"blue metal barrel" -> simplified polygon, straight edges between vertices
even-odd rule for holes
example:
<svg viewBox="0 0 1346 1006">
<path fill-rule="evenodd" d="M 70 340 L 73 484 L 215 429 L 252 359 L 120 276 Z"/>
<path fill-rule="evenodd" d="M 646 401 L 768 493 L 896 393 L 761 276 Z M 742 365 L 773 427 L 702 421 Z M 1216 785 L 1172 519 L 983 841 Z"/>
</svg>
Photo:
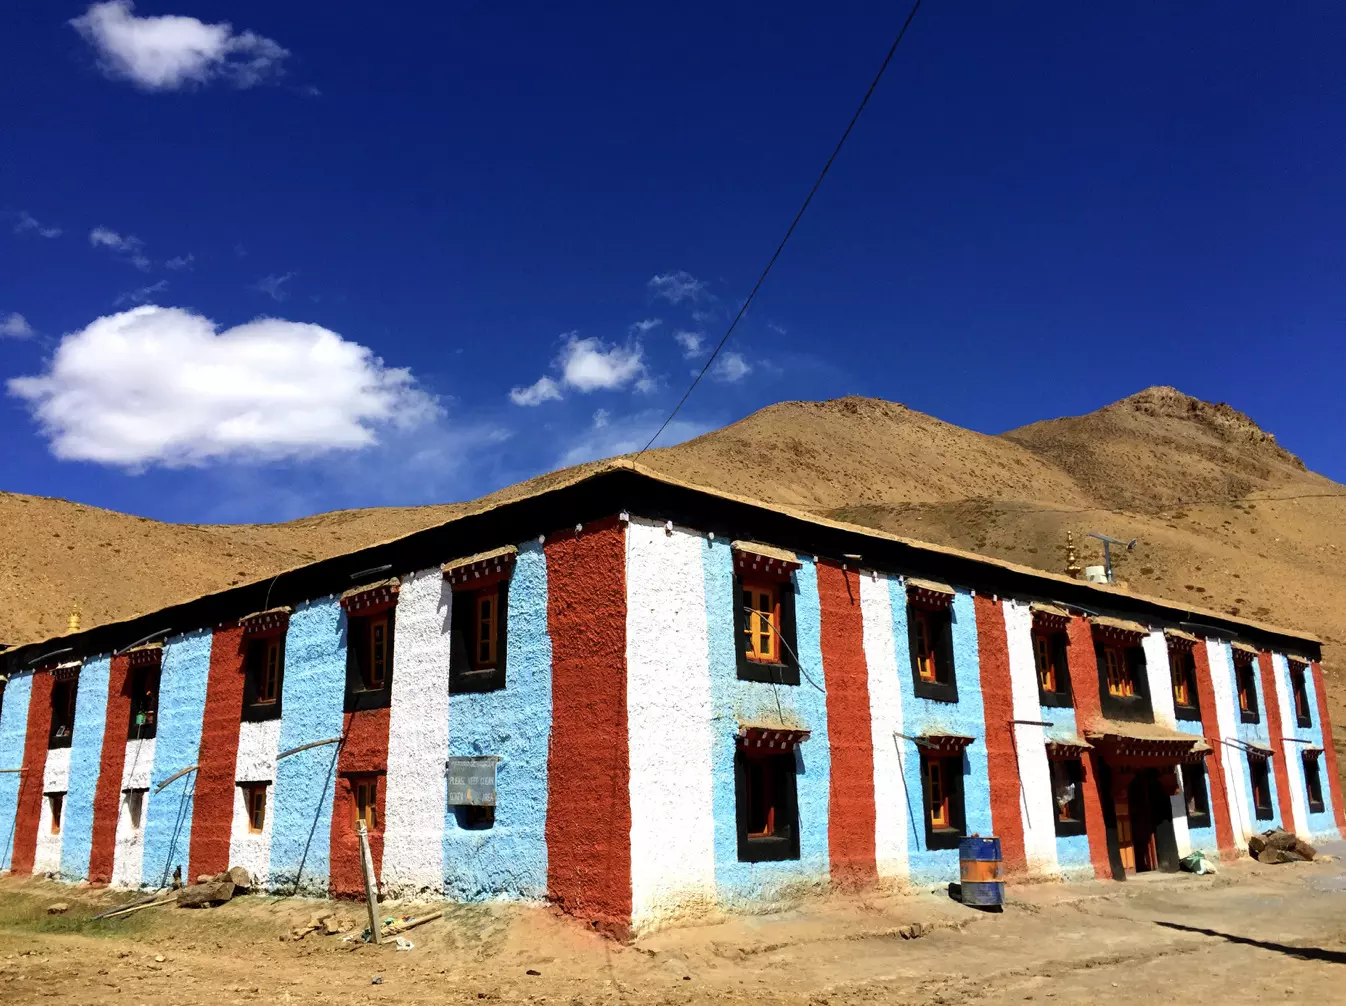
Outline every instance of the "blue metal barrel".
<svg viewBox="0 0 1346 1006">
<path fill-rule="evenodd" d="M 999 838 L 974 835 L 961 839 L 960 844 L 960 878 L 961 902 L 967 905 L 981 907 L 1003 906 L 1004 893 L 1001 846 Z"/>
</svg>

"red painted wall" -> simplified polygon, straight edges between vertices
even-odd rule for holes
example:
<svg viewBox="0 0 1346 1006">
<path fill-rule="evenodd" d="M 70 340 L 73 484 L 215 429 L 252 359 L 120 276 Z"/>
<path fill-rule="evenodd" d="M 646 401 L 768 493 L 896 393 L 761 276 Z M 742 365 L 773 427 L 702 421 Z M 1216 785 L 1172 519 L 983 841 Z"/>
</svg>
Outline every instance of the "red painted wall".
<svg viewBox="0 0 1346 1006">
<path fill-rule="evenodd" d="M 1280 709 L 1278 692 L 1275 686 L 1272 658 L 1270 652 L 1260 652 L 1258 658 L 1262 692 L 1266 709 L 1268 733 L 1275 754 L 1271 759 L 1278 799 L 1281 827 L 1289 831 L 1294 831 L 1294 824 L 1288 768 L 1284 753 L 1282 713 Z"/>
<path fill-rule="evenodd" d="M 1002 868 L 1006 876 L 1023 875 L 1027 870 L 1025 840 L 1020 803 L 1021 788 L 1018 755 L 1012 721 L 1014 717 L 1012 685 L 1006 628 L 1002 604 L 989 597 L 977 595 L 975 601 L 981 685 L 984 713 L 993 829 L 1001 841 Z"/>
<path fill-rule="evenodd" d="M 109 689 L 99 775 L 95 791 L 89 877 L 91 884 L 110 884 L 115 862 L 115 839 L 121 800 L 121 784 L 124 768 L 130 712 L 130 700 L 128 679 L 129 657 L 123 655 L 111 657 Z"/>
<path fill-rule="evenodd" d="M 23 762 L 23 774 L 17 803 L 11 864 L 11 873 L 17 875 L 30 874 L 34 863 L 38 828 L 43 797 L 43 780 L 51 720 L 51 697 L 53 678 L 50 673 L 38 672 L 33 675 L 30 698 Z"/>
<path fill-rule="evenodd" d="M 382 707 L 345 714 L 343 724 L 344 741 L 338 759 L 334 804 L 330 828 L 330 893 L 335 897 L 364 898 L 359 839 L 354 827 L 356 808 L 350 777 L 353 773 L 378 775 L 375 827 L 369 834 L 369 842 L 376 883 L 380 880 L 383 848 L 390 707 Z"/>
<path fill-rule="evenodd" d="M 831 764 L 828 835 L 831 880 L 842 887 L 859 887 L 877 883 L 875 832 L 876 822 L 873 747 L 867 668 L 863 643 L 863 622 L 860 604 L 860 586 L 857 572 L 827 561 L 817 564 L 817 582 L 821 612 L 820 638 L 826 688 L 826 705 Z"/>
<path fill-rule="evenodd" d="M 1216 712 L 1216 703 L 1207 651 L 1204 644 L 1198 643 L 1194 648 L 1198 698 L 1201 710 L 1203 734 L 1213 753 L 1206 759 L 1208 794 L 1216 832 L 1217 844 L 1223 859 L 1237 858 L 1229 798 L 1224 770 L 1225 749 L 1221 741 Z"/>
<path fill-rule="evenodd" d="M 1332 795 L 1334 814 L 1338 828 L 1346 838 L 1346 806 L 1343 806 L 1342 788 L 1338 767 L 1338 756 L 1335 746 L 1329 714 L 1325 680 L 1320 663 L 1312 662 L 1311 669 L 1317 696 L 1317 709 L 1320 727 L 1324 743 L 1325 774 L 1324 785 L 1329 787 Z"/>
<path fill-rule="evenodd" d="M 215 629 L 213 636 L 197 771 L 189 859 L 194 874 L 213 874 L 228 869 L 235 794 L 235 777 L 243 688 L 243 631 L 236 626 Z"/>
<path fill-rule="evenodd" d="M 1085 730 L 1095 726 L 1102 720 L 1101 701 L 1092 629 L 1083 617 L 1072 617 L 1067 625 L 1068 649 L 1067 659 L 1074 702 L 1077 729 L 1082 735 Z M 1102 797 L 1098 781 L 1098 756 L 1092 752 L 1082 760 L 1084 769 L 1084 803 L 1086 828 L 1091 860 L 1097 879 L 1111 879 L 1112 870 L 1108 855 Z"/>
<path fill-rule="evenodd" d="M 626 656 L 625 526 L 614 518 L 548 536 L 545 546 L 548 574 L 548 623 L 552 644 L 552 732 L 548 763 L 549 785 L 546 831 L 548 854 L 548 895 L 561 909 L 617 936 L 628 933 L 632 908 Z"/>
</svg>

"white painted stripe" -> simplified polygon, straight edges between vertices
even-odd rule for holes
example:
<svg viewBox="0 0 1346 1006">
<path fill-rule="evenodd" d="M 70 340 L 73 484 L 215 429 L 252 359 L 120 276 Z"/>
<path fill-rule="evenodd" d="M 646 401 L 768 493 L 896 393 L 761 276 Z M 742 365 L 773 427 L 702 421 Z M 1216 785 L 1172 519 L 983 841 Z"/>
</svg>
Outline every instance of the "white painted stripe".
<svg viewBox="0 0 1346 1006">
<path fill-rule="evenodd" d="M 638 931 L 709 910 L 716 903 L 711 741 L 711 700 L 708 633 L 701 551 L 707 547 L 701 536 L 678 530 L 671 533 L 651 521 L 631 520 L 626 535 L 627 631 L 627 708 L 630 770 L 632 926 Z M 734 730 L 733 720 L 719 720 L 715 729 Z"/>
<path fill-rule="evenodd" d="M 905 879 L 909 873 L 906 794 L 900 758 L 902 723 L 901 692 L 891 609 L 891 586 L 889 577 L 866 572 L 860 575 L 860 597 L 870 705 L 874 770 L 876 867 L 879 877 L 886 879 Z"/>
<path fill-rule="evenodd" d="M 281 721 L 277 719 L 261 722 L 241 722 L 235 772 L 235 782 L 268 782 L 262 831 L 253 833 L 244 792 L 241 786 L 235 786 L 231 830 L 229 862 L 231 866 L 242 866 L 252 873 L 259 888 L 266 889 L 268 885 L 276 767 Z"/>
<path fill-rule="evenodd" d="M 1178 792 L 1170 797 L 1171 811 L 1171 818 L 1173 823 L 1175 840 L 1179 858 L 1186 857 L 1192 850 L 1186 810 L 1185 796 L 1183 791 L 1181 771 L 1180 766 L 1177 771 Z"/>
<path fill-rule="evenodd" d="M 1307 795 L 1305 791 L 1303 776 L 1302 756 L 1306 746 L 1287 739 L 1298 736 L 1296 714 L 1290 693 L 1288 663 L 1284 655 L 1273 653 L 1271 657 L 1274 683 L 1280 712 L 1282 735 L 1280 756 L 1283 757 L 1290 788 L 1293 829 L 1297 835 L 1309 841 L 1312 837 L 1308 824 Z"/>
<path fill-rule="evenodd" d="M 1155 722 L 1176 729 L 1177 725 L 1172 687 L 1172 680 L 1167 641 L 1162 631 L 1153 631 L 1141 641 L 1146 663 L 1148 685 Z"/>
<path fill-rule="evenodd" d="M 62 835 L 59 831 L 53 835 L 52 828 L 53 822 L 51 801 L 47 794 L 60 793 L 63 798 L 67 794 L 71 748 L 48 749 L 45 759 L 43 777 L 43 794 L 38 826 L 33 873 L 37 875 L 59 871 Z"/>
<path fill-rule="evenodd" d="M 437 567 L 405 578 L 398 597 L 388 748 L 383 857 L 381 865 L 381 881 L 386 896 L 402 898 L 442 893 L 444 885 L 444 834 L 447 805 L 445 767 L 449 749 L 449 693 L 451 588 Z"/>
<path fill-rule="evenodd" d="M 1043 726 L 1017 722 L 1014 726 L 1015 748 L 1027 866 L 1030 874 L 1059 876 L 1055 828 L 1055 810 Z M 1041 721 L 1045 716 L 1040 702 L 1032 639 L 1032 613 L 1030 607 L 1007 599 L 1002 604 L 1006 627 L 1013 716 L 1016 720 Z"/>
<path fill-rule="evenodd" d="M 113 886 L 137 887 L 141 884 L 144 835 L 144 828 L 152 795 L 146 792 L 142 799 L 141 817 L 138 826 L 132 823 L 126 790 L 133 789 L 148 790 L 155 752 L 155 738 L 128 741 L 125 750 L 114 852 Z"/>
<path fill-rule="evenodd" d="M 1232 679 L 1232 659 L 1228 643 L 1210 639 L 1205 642 L 1215 698 L 1217 725 L 1224 769 L 1226 792 L 1235 844 L 1239 849 L 1246 849 L 1248 839 L 1254 832 L 1250 810 L 1244 790 L 1245 769 L 1243 752 L 1237 746 L 1224 742 L 1238 738 Z"/>
</svg>

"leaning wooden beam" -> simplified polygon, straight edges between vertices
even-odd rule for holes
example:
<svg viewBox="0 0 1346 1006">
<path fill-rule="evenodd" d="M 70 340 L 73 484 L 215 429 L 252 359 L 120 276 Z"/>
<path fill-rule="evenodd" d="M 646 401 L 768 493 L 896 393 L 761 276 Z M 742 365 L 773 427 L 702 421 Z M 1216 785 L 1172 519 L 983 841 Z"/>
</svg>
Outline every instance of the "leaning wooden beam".
<svg viewBox="0 0 1346 1006">
<path fill-rule="evenodd" d="M 169 777 L 161 783 L 155 790 L 156 794 L 181 777 L 195 770 L 199 767 L 196 763 L 182 769 Z"/>
<path fill-rule="evenodd" d="M 93 918 L 100 919 L 107 919 L 120 917 L 134 913 L 147 908 L 164 905 L 175 902 L 177 898 L 176 893 L 167 897 L 152 901 L 142 903 L 99 915 Z"/>
<path fill-rule="evenodd" d="M 279 753 L 276 760 L 282 759 L 311 748 L 340 742 L 342 739 L 341 735 L 325 739 L 309 742 Z"/>
<path fill-rule="evenodd" d="M 369 942 L 376 945 L 382 941 L 378 911 L 378 907 L 373 866 L 365 821 L 359 820 L 356 829 L 360 848 L 361 866 L 368 913 L 370 937 Z"/>
<path fill-rule="evenodd" d="M 401 933 L 429 922 L 442 918 L 444 911 L 437 911 L 427 915 L 414 918 L 388 926 L 384 931 L 384 938 L 381 942 L 393 942 L 391 938 Z"/>
</svg>

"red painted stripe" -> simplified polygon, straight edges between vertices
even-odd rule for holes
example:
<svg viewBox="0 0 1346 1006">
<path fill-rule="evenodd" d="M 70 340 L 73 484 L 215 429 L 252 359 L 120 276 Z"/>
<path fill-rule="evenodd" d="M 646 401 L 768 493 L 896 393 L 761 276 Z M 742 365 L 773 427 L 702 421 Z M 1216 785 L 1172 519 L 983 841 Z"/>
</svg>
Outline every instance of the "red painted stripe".
<svg viewBox="0 0 1346 1006">
<path fill-rule="evenodd" d="M 41 672 L 33 674 L 23 761 L 23 771 L 17 804 L 10 872 L 16 875 L 30 874 L 34 865 L 37 835 L 43 797 L 43 781 L 51 721 L 51 697 L 53 678 L 50 673 Z"/>
<path fill-rule="evenodd" d="M 1271 653 L 1261 651 L 1258 658 L 1262 689 L 1267 718 L 1268 735 L 1275 754 L 1271 759 L 1278 799 L 1281 827 L 1289 831 L 1295 830 L 1287 762 L 1284 752 L 1282 721 L 1278 692 L 1276 688 Z"/>
<path fill-rule="evenodd" d="M 1326 687 L 1323 671 L 1319 662 L 1312 662 L 1311 667 L 1317 698 L 1319 724 L 1323 740 L 1326 775 L 1324 782 L 1331 790 L 1335 820 L 1339 830 L 1346 838 L 1346 808 L 1343 804 L 1343 794 L 1338 765 L 1338 756 L 1335 746 L 1328 706 Z"/>
<path fill-rule="evenodd" d="M 110 884 L 115 864 L 115 840 L 121 802 L 121 784 L 124 768 L 130 713 L 130 698 L 128 682 L 129 657 L 122 655 L 111 657 L 109 689 L 99 775 L 95 791 L 89 875 L 90 882 L 96 884 Z"/>
<path fill-rule="evenodd" d="M 1198 699 L 1201 709 L 1203 734 L 1213 753 L 1206 759 L 1208 795 L 1216 832 L 1217 844 L 1222 859 L 1235 859 L 1238 855 L 1234 840 L 1233 825 L 1224 769 L 1225 750 L 1221 740 L 1216 711 L 1216 701 L 1206 646 L 1201 642 L 1194 646 Z"/>
<path fill-rule="evenodd" d="M 1027 872 L 1026 846 L 1020 802 L 1019 758 L 1012 721 L 1014 717 L 1012 686 L 1006 626 L 1002 604 L 980 594 L 975 600 L 981 688 L 984 711 L 992 822 L 995 833 L 1000 839 L 1005 876 L 1021 875 Z"/>
<path fill-rule="evenodd" d="M 213 874 L 228 869 L 235 794 L 235 776 L 243 687 L 243 631 L 234 626 L 215 630 L 213 635 L 201 740 L 199 750 L 189 855 L 193 874 Z"/>
<path fill-rule="evenodd" d="M 548 764 L 549 795 L 546 823 L 549 898 L 563 910 L 590 922 L 595 927 L 623 937 L 629 930 L 632 907 L 626 661 L 625 527 L 615 519 L 588 525 L 579 533 L 567 530 L 548 537 L 545 546 L 548 575 L 548 625 L 552 643 L 552 730 Z"/>
<path fill-rule="evenodd" d="M 1068 650 L 1067 659 L 1074 702 L 1077 729 L 1080 733 L 1098 724 L 1102 717 L 1097 667 L 1092 631 L 1087 621 L 1080 617 L 1072 617 L 1067 626 Z M 1112 879 L 1112 870 L 1108 854 L 1098 767 L 1099 754 L 1091 751 L 1083 761 L 1085 822 L 1091 860 L 1097 879 Z"/>
<path fill-rule="evenodd" d="M 329 889 L 332 896 L 352 898 L 364 896 L 359 840 L 354 827 L 356 807 L 350 778 L 352 774 L 377 774 L 375 827 L 369 832 L 369 845 L 377 883 L 381 876 L 384 834 L 390 707 L 382 707 L 345 714 L 343 725 L 344 740 L 338 757 L 336 790 L 330 828 L 330 856 Z"/>
<path fill-rule="evenodd" d="M 842 887 L 858 887 L 877 883 L 873 744 L 868 687 L 868 672 L 863 643 L 863 623 L 858 575 L 835 564 L 824 562 L 817 565 L 817 583 L 821 612 L 820 638 L 826 688 L 827 727 L 831 765 L 829 801 L 828 836 L 831 880 Z"/>
</svg>

